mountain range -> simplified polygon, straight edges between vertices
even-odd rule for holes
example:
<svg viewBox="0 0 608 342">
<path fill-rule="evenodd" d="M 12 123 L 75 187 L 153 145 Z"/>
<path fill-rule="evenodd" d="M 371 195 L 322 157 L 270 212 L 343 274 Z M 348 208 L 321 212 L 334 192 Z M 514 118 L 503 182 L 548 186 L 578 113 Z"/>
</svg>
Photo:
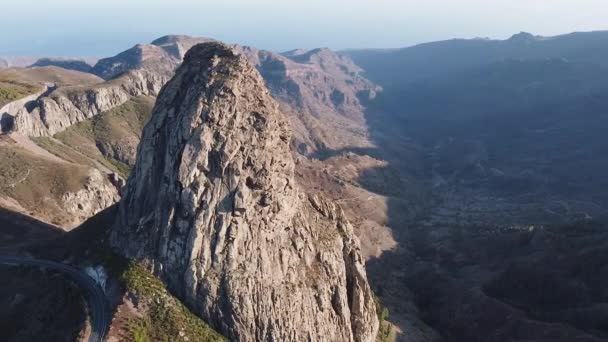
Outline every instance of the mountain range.
<svg viewBox="0 0 608 342">
<path fill-rule="evenodd" d="M 372 340 L 379 325 L 378 339 L 408 341 L 601 341 L 608 339 L 608 310 L 605 228 L 608 199 L 604 190 L 608 162 L 602 156 L 608 145 L 603 136 L 607 124 L 608 33 L 599 31 L 543 37 L 521 32 L 506 40 L 457 39 L 397 49 L 332 51 L 328 49 L 296 50 L 280 53 L 244 46 L 222 44 L 211 38 L 166 36 L 90 64 L 76 60 L 41 59 L 25 63 L 29 68 L 0 68 L 1 153 L 0 206 L 71 231 L 69 237 L 85 235 L 96 220 L 104 220 L 108 243 L 126 257 L 140 261 L 198 316 L 227 337 L 238 340 L 302 340 L 304 330 L 312 340 Z M 271 283 L 296 285 L 298 292 L 276 290 L 270 299 L 261 289 Z M 262 277 L 272 265 L 283 265 L 276 277 Z M 318 285 L 296 282 L 313 277 Z M 373 304 L 371 289 L 378 298 L 378 308 Z"/>
</svg>

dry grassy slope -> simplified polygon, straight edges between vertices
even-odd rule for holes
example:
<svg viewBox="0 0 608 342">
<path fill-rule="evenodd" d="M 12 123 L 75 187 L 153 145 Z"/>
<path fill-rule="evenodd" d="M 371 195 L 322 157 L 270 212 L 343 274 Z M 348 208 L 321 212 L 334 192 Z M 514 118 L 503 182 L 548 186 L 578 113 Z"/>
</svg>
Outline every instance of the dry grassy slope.
<svg viewBox="0 0 608 342">
<path fill-rule="evenodd" d="M 54 139 L 44 138 L 36 140 L 45 148 L 61 158 L 79 163 L 94 161 L 126 178 L 134 163 L 138 143 L 143 127 L 148 120 L 155 100 L 150 97 L 143 96 L 134 98 L 126 103 L 109 111 L 75 125 L 62 132 L 55 135 Z"/>
<path fill-rule="evenodd" d="M 62 202 L 62 198 L 65 193 L 77 191 L 84 187 L 87 178 L 88 168 L 84 166 L 58 162 L 36 155 L 18 146 L 9 137 L 4 137 L 0 143 L 0 196 L 3 200 L 3 206 L 25 213 L 57 225 L 62 225 L 70 222 L 73 218 L 65 217 Z"/>
<path fill-rule="evenodd" d="M 86 73 L 66 70 L 56 67 L 42 67 L 29 69 L 19 68 L 14 68 L 0 69 L 0 108 L 8 103 L 40 91 L 43 87 L 45 83 L 53 83 L 66 86 L 71 85 L 93 85 L 101 82 L 103 80 L 96 76 Z"/>
<path fill-rule="evenodd" d="M 25 83 L 13 81 L 6 81 L 0 80 L 0 108 L 7 104 L 14 101 L 36 93 L 42 89 L 41 87 L 36 85 Z"/>
<path fill-rule="evenodd" d="M 73 212 L 94 212 L 98 210 L 97 206 L 108 201 L 115 191 L 106 187 L 110 185 L 105 175 L 114 172 L 122 176 L 127 176 L 135 155 L 140 133 L 153 105 L 153 98 L 138 97 L 112 110 L 73 127 L 56 138 L 39 138 L 33 139 L 41 148 L 51 153 L 46 155 L 7 135 L 3 136 L 0 145 L 0 171 L 0 207 L 10 209 L 62 227 L 69 228 L 80 222 L 81 215 Z M 28 69 L 13 68 L 0 70 L 0 105 L 5 100 L 9 102 L 39 91 L 45 83 L 55 83 L 63 89 L 86 88 L 93 86 L 100 86 L 103 80 L 94 75 L 60 69 L 55 67 L 44 67 Z M 92 169 L 101 170 L 101 175 L 90 178 Z M 106 193 L 106 189 L 112 193 L 96 194 L 99 190 Z"/>
<path fill-rule="evenodd" d="M 65 214 L 65 196 L 69 193 L 74 193 L 82 189 L 86 183 L 91 165 L 68 163 L 36 151 L 35 145 L 23 144 L 28 138 L 19 139 L 6 135 L 2 135 L 0 141 L 0 207 L 12 210 L 33 216 L 44 221 L 61 226 L 72 226 L 74 218 Z M 8 103 L 42 90 L 45 83 L 54 83 L 60 85 L 84 84 L 89 85 L 98 83 L 102 80 L 93 75 L 51 67 L 29 69 L 11 68 L 0 70 L 0 107 Z"/>
<path fill-rule="evenodd" d="M 58 85 L 93 85 L 102 82 L 102 79 L 94 75 L 87 73 L 63 69 L 58 67 L 50 66 L 49 67 L 23 68 L 16 68 L 0 69 L 0 80 L 5 81 L 15 81 L 27 83 L 54 83 Z"/>
</svg>

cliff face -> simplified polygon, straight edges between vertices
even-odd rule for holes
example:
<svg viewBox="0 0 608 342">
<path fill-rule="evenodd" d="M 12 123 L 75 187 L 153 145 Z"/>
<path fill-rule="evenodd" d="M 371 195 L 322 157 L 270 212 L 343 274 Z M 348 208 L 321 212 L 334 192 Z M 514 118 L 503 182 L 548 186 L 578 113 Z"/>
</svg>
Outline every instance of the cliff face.
<svg viewBox="0 0 608 342">
<path fill-rule="evenodd" d="M 29 99 L 22 108 L 12 108 L 11 115 L 12 119 L 10 124 L 16 132 L 30 137 L 51 136 L 66 129 L 72 125 L 85 120 L 123 104 L 135 96 L 147 95 L 155 96 L 166 82 L 170 76 L 144 70 L 133 70 L 114 80 L 90 87 L 61 87 L 37 98 Z"/>
<path fill-rule="evenodd" d="M 161 91 L 150 122 L 144 130 L 135 168 L 129 180 L 111 236 L 112 245 L 124 255 L 141 260 L 160 276 L 202 317 L 227 336 L 240 341 L 374 341 L 378 325 L 374 302 L 367 280 L 357 240 L 341 210 L 322 198 L 304 194 L 294 181 L 294 163 L 289 150 L 291 132 L 255 68 L 241 55 L 219 43 L 200 44 L 190 50 L 175 76 Z"/>
</svg>

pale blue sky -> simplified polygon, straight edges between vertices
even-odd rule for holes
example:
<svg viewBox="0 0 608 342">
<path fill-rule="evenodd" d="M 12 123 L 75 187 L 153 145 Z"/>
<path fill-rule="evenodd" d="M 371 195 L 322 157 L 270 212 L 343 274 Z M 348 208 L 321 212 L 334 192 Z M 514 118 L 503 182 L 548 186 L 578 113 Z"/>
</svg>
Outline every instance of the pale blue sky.
<svg viewBox="0 0 608 342">
<path fill-rule="evenodd" d="M 2 0 L 0 4 L 0 21 L 3 27 L 0 37 L 0 55 L 106 56 L 114 54 L 140 42 L 147 42 L 162 35 L 176 33 L 213 37 L 227 42 L 245 44 L 273 50 L 284 50 L 295 48 L 331 47 L 335 49 L 373 47 L 400 47 L 440 39 L 482 37 L 505 38 L 522 30 L 543 35 L 552 35 L 574 31 L 608 30 L 608 1 L 604 0 L 273 0 L 11 0 Z"/>
</svg>

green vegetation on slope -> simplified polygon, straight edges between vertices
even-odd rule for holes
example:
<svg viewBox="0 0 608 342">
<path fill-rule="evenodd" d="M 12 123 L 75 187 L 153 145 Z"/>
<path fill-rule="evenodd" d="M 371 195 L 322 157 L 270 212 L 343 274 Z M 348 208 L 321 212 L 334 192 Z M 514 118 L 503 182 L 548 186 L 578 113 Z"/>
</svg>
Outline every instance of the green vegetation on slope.
<svg viewBox="0 0 608 342">
<path fill-rule="evenodd" d="M 395 342 L 396 338 L 395 328 L 394 330 L 392 323 L 389 322 L 389 310 L 385 306 L 381 304 L 380 300 L 375 295 L 374 297 L 376 305 L 376 310 L 380 324 L 377 336 L 376 337 L 376 342 Z"/>
<path fill-rule="evenodd" d="M 128 336 L 128 340 L 145 342 L 152 341 L 168 342 L 179 341 L 205 342 L 226 341 L 226 339 L 193 313 L 168 291 L 164 283 L 150 272 L 141 264 L 124 258 L 114 253 L 106 242 L 107 228 L 113 224 L 116 212 L 116 206 L 112 206 L 85 222 L 80 227 L 69 233 L 68 244 L 64 239 L 59 249 L 65 251 L 65 245 L 69 246 L 70 254 L 77 260 L 87 259 L 103 264 L 111 278 L 119 281 L 124 292 L 133 294 L 137 299 L 140 317 L 130 317 L 128 322 L 122 328 L 123 336 Z M 43 250 L 31 251 L 38 256 L 40 252 L 48 258 L 55 248 L 46 246 Z M 60 253 L 61 260 L 67 256 Z"/>
<path fill-rule="evenodd" d="M 190 311 L 179 301 L 170 295 L 161 281 L 139 264 L 131 262 L 122 274 L 121 279 L 127 290 L 144 299 L 148 307 L 147 313 L 144 317 L 131 321 L 128 328 L 135 341 L 174 341 L 186 338 L 191 341 L 226 341 L 223 337 L 216 332 Z"/>
<path fill-rule="evenodd" d="M 117 173 L 126 178 L 130 172 L 134 162 L 136 150 L 144 125 L 149 119 L 153 104 L 153 98 L 141 96 L 133 99 L 118 107 L 72 126 L 62 132 L 56 134 L 55 138 L 67 146 L 71 146 L 80 153 L 98 162 Z"/>
<path fill-rule="evenodd" d="M 41 88 L 34 85 L 9 81 L 2 81 L 0 78 L 0 108 L 7 104 L 14 101 L 27 96 L 35 93 L 41 89 Z"/>
<path fill-rule="evenodd" d="M 46 137 L 39 137 L 35 138 L 31 138 L 37 145 L 54 155 L 62 159 L 75 164 L 85 165 L 92 166 L 96 166 L 93 161 L 71 147 L 64 144 L 52 138 Z"/>
</svg>

